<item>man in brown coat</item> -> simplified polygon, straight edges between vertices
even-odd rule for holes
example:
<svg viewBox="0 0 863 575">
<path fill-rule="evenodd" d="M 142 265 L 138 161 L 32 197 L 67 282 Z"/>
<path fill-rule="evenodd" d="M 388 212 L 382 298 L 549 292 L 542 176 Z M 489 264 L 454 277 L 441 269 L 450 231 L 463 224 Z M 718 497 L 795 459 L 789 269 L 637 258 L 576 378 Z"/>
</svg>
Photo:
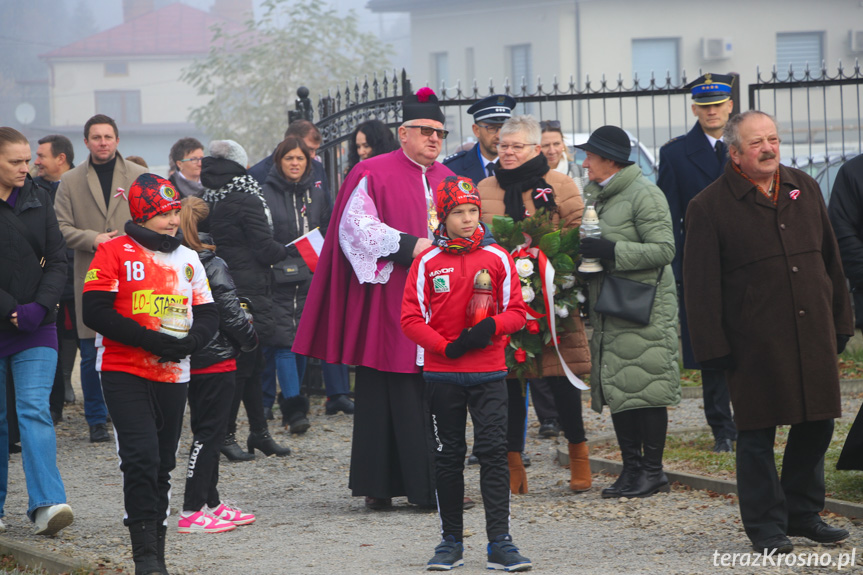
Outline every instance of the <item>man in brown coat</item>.
<svg viewBox="0 0 863 575">
<path fill-rule="evenodd" d="M 819 187 L 810 176 L 779 164 L 779 139 L 774 119 L 760 111 L 747 111 L 728 121 L 723 134 L 731 159 L 721 177 L 690 201 L 686 216 L 686 241 L 683 264 L 686 304 L 694 353 L 701 366 L 725 369 L 738 432 L 737 481 L 741 518 L 756 551 L 787 553 L 794 548 L 787 536 L 802 536 L 823 544 L 847 539 L 848 531 L 828 526 L 819 517 L 825 501 L 824 456 L 833 432 L 833 419 L 841 415 L 837 357 L 854 331 L 850 303 L 836 241 Z M 781 478 L 777 474 L 774 459 L 775 430 L 777 425 L 790 425 Z"/>
<path fill-rule="evenodd" d="M 75 250 L 74 273 L 75 305 L 81 357 L 81 381 L 86 419 L 90 428 L 90 442 L 110 441 L 106 426 L 107 409 L 102 396 L 101 384 L 96 368 L 95 332 L 82 323 L 81 302 L 85 275 L 95 254 L 98 245 L 124 233 L 124 226 L 131 218 L 127 197 L 128 191 L 138 175 L 147 172 L 143 167 L 125 161 L 117 151 L 119 139 L 116 123 L 110 117 L 100 114 L 88 119 L 84 129 L 84 142 L 90 153 L 88 160 L 64 174 L 57 192 L 55 208 L 60 228 L 68 247 Z"/>
</svg>

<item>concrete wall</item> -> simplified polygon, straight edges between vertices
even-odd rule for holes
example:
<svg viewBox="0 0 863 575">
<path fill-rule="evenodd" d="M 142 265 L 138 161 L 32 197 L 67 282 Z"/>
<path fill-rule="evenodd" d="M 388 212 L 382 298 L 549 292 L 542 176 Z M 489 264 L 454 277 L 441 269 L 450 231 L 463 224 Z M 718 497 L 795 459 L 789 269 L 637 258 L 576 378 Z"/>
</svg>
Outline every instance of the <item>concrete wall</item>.
<svg viewBox="0 0 863 575">
<path fill-rule="evenodd" d="M 141 95 L 141 124 L 164 123 L 185 123 L 192 108 L 205 104 L 209 99 L 196 94 L 194 88 L 180 80 L 181 70 L 191 64 L 191 59 L 185 58 L 169 59 L 154 59 L 122 60 L 128 62 L 128 76 L 105 75 L 105 61 L 53 61 L 51 98 L 53 126 L 83 125 L 86 120 L 96 113 L 94 92 L 101 90 L 139 90 Z"/>
</svg>

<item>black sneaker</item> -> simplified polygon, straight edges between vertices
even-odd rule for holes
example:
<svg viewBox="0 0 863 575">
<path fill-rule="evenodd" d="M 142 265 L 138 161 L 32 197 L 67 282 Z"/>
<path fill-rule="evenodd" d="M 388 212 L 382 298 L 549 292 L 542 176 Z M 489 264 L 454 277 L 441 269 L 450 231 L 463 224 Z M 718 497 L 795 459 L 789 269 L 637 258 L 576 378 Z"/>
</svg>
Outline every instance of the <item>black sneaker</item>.
<svg viewBox="0 0 863 575">
<path fill-rule="evenodd" d="M 90 442 L 93 443 L 106 442 L 110 441 L 110 437 L 107 430 L 106 424 L 103 423 L 90 426 Z"/>
<path fill-rule="evenodd" d="M 553 418 L 543 420 L 540 426 L 538 432 L 539 437 L 544 438 L 550 438 L 559 436 L 561 429 L 557 420 Z"/>
<path fill-rule="evenodd" d="M 530 560 L 520 554 L 518 549 L 512 542 L 512 537 L 508 534 L 496 536 L 494 541 L 489 543 L 487 549 L 488 556 L 487 563 L 487 568 L 511 572 L 526 571 L 532 569 L 532 564 Z"/>
<path fill-rule="evenodd" d="M 427 570 L 432 571 L 447 571 L 460 566 L 464 566 L 463 555 L 463 544 L 460 542 L 456 542 L 452 535 L 447 535 L 435 549 L 435 554 L 431 560 L 427 563 Z"/>
</svg>

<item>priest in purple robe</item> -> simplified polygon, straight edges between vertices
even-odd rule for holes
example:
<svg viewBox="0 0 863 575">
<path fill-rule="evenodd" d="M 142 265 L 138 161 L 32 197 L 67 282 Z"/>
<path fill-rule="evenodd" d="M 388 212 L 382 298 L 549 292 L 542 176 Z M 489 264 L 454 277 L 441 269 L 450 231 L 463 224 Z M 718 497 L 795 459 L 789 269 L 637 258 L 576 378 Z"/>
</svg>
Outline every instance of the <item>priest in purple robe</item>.
<svg viewBox="0 0 863 575">
<path fill-rule="evenodd" d="M 435 506 L 433 459 L 423 381 L 417 362 L 420 348 L 403 334 L 400 325 L 401 302 L 408 272 L 413 259 L 431 244 L 437 221 L 434 194 L 437 184 L 454 173 L 436 161 L 447 133 L 443 128 L 445 118 L 431 89 L 423 88 L 403 102 L 403 124 L 397 129 L 401 149 L 362 161 L 353 168 L 340 189 L 329 228 L 298 329 L 292 351 L 334 363 L 356 365 L 354 428 L 349 486 L 354 496 L 364 496 L 366 506 L 372 509 L 390 508 L 394 496 L 407 496 L 408 502 L 423 506 Z"/>
</svg>

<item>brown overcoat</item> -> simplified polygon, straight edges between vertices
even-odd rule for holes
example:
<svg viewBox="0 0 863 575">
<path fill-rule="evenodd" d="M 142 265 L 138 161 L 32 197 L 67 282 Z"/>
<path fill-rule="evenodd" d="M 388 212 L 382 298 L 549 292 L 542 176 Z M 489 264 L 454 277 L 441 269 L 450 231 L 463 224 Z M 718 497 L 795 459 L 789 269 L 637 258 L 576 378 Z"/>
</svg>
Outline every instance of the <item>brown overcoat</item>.
<svg viewBox="0 0 863 575">
<path fill-rule="evenodd" d="M 551 169 L 543 178 L 551 186 L 558 211 L 551 220 L 558 227 L 562 219 L 564 229 L 569 229 L 580 225 L 584 207 L 584 203 L 578 186 L 570 177 Z M 576 313 L 572 315 L 577 327 L 577 331 L 560 334 L 560 349 L 565 361 L 573 373 L 580 375 L 589 374 L 591 369 L 589 346 L 583 323 Z M 482 220 L 490 229 L 494 215 L 505 215 L 504 198 L 504 191 L 498 183 L 496 177 L 492 176 L 481 181 L 477 187 L 482 203 Z M 543 377 L 565 376 L 556 352 L 551 345 L 543 351 L 542 358 Z M 524 205 L 530 215 L 536 211 L 532 195 L 536 190 L 526 190 L 523 195 Z M 575 261 L 578 254 L 570 254 Z"/>
<path fill-rule="evenodd" d="M 75 250 L 74 267 L 74 284 L 78 334 L 80 338 L 95 338 L 95 332 L 84 325 L 81 306 L 84 278 L 95 254 L 93 243 L 97 235 L 110 229 L 119 231 L 119 235 L 124 235 L 124 226 L 131 218 L 128 200 L 128 194 L 132 184 L 139 175 L 145 173 L 146 169 L 132 162 L 126 162 L 118 151 L 114 170 L 109 204 L 105 205 L 104 195 L 97 175 L 88 159 L 63 175 L 56 196 L 55 209 L 60 228 L 68 246 Z"/>
<path fill-rule="evenodd" d="M 837 245 L 818 184 L 802 171 L 781 166 L 778 199 L 776 206 L 749 181 L 735 172 L 729 161 L 724 174 L 691 201 L 687 211 L 683 273 L 691 339 L 698 362 L 730 355 L 735 365 L 726 374 L 737 427 L 743 431 L 839 417 L 841 413 L 836 334 L 852 336 L 854 329 L 849 298 Z"/>
</svg>

